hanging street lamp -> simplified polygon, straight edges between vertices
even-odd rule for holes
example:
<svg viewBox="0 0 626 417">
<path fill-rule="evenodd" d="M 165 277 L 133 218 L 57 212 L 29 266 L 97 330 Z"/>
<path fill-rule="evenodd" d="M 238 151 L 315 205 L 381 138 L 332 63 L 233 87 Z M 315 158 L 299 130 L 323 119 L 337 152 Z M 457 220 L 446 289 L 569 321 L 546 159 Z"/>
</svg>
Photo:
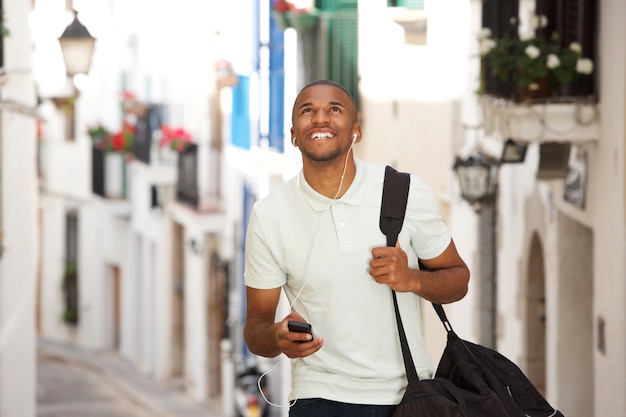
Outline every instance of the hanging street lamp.
<svg viewBox="0 0 626 417">
<path fill-rule="evenodd" d="M 458 178 L 461 191 L 462 198 L 472 205 L 476 211 L 479 211 L 482 205 L 493 201 L 496 195 L 499 164 L 497 160 L 481 151 L 478 151 L 463 159 L 457 156 L 453 166 L 453 170 Z"/>
</svg>

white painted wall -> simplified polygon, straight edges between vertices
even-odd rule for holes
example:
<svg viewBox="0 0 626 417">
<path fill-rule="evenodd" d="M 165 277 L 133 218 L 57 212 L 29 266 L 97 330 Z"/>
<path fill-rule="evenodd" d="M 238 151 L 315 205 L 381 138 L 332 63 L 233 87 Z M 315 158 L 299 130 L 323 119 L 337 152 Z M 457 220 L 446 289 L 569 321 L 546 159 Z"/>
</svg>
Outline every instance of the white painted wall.
<svg viewBox="0 0 626 417">
<path fill-rule="evenodd" d="M 594 324 L 600 316 L 606 320 L 606 354 L 594 349 L 595 415 L 607 415 L 626 416 L 626 354 L 626 333 L 623 326 L 626 321 L 626 265 L 624 261 L 626 252 L 625 207 L 626 203 L 625 174 L 624 169 L 626 157 L 626 127 L 623 120 L 626 110 L 626 58 L 625 29 L 619 18 L 626 14 L 626 4 L 618 0 L 608 0 L 601 3 L 599 32 L 601 59 L 599 70 L 600 86 L 601 144 L 597 149 L 597 154 L 591 162 L 589 187 L 594 229 L 594 295 Z M 595 347 L 597 341 L 591 341 Z"/>
<path fill-rule="evenodd" d="M 138 357 L 140 368 L 145 374 L 164 380 L 169 377 L 172 329 L 172 315 L 171 306 L 173 286 L 172 263 L 171 220 L 167 214 L 166 208 L 151 208 L 151 186 L 156 185 L 163 193 L 166 187 L 173 188 L 176 174 L 173 167 L 155 165 L 151 167 L 135 160 L 131 165 L 132 174 L 131 225 L 136 256 L 134 259 L 136 279 L 140 281 L 141 293 L 136 295 L 141 301 L 141 310 L 138 320 L 141 324 L 141 351 Z"/>
<path fill-rule="evenodd" d="M 38 270 L 39 234 L 37 215 L 38 204 L 36 166 L 36 127 L 34 118 L 7 110 L 0 112 L 0 146 L 1 192 L 0 201 L 2 213 L 2 255 L 0 259 L 0 415 L 30 417 L 35 415 L 36 378 L 35 309 L 36 278 Z M 30 4 L 18 1 L 7 1 L 3 3 L 5 18 L 12 35 L 4 39 L 4 49 L 5 69 L 10 75 L 9 81 L 2 87 L 2 100 L 16 101 L 32 108 L 36 104 L 32 70 L 32 60 L 30 44 L 30 30 L 26 24 Z"/>
</svg>

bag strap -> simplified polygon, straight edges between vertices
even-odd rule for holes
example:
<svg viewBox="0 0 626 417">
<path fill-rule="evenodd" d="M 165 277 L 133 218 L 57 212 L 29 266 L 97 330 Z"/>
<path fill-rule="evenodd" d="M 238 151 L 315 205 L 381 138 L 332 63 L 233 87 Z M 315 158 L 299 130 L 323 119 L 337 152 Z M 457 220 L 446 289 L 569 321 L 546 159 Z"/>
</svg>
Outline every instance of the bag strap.
<svg viewBox="0 0 626 417">
<path fill-rule="evenodd" d="M 406 173 L 400 172 L 387 165 L 385 172 L 380 218 L 380 229 L 387 238 L 387 246 L 395 246 L 403 224 L 408 200 L 408 195 L 410 183 L 410 174 Z M 397 325 L 402 351 L 404 363 L 408 381 L 411 382 L 419 379 L 409 347 L 399 311 L 396 292 L 392 288 L 392 294 Z M 442 322 L 447 332 L 453 331 L 441 304 L 432 304 L 438 316 Z M 420 260 L 420 269 L 425 269 Z"/>
<path fill-rule="evenodd" d="M 410 175 L 396 170 L 390 166 L 387 166 L 385 172 L 380 219 L 380 229 L 387 237 L 387 246 L 395 246 L 397 241 L 398 236 L 401 231 L 407 205 L 410 182 Z"/>
</svg>

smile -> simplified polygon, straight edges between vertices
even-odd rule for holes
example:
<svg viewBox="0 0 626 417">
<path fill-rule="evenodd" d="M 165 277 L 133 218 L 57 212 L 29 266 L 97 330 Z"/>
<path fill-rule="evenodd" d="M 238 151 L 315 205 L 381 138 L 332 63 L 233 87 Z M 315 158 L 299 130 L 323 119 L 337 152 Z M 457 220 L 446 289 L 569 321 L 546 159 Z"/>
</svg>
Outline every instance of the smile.
<svg viewBox="0 0 626 417">
<path fill-rule="evenodd" d="M 310 138 L 315 140 L 316 139 L 326 139 L 334 137 L 334 135 L 330 133 L 315 133 L 311 135 Z"/>
</svg>

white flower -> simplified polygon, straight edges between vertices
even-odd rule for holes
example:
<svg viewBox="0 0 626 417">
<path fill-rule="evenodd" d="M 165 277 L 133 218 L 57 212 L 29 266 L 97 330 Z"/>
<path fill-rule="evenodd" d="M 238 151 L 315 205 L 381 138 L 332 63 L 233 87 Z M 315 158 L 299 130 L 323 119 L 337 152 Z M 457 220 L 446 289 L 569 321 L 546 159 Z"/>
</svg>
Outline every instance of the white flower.
<svg viewBox="0 0 626 417">
<path fill-rule="evenodd" d="M 479 45 L 480 49 L 480 54 L 483 56 L 488 54 L 496 45 L 496 41 L 490 38 L 482 39 Z"/>
<path fill-rule="evenodd" d="M 477 40 L 479 40 L 480 41 L 491 37 L 492 33 L 490 28 L 484 27 L 478 32 L 477 36 Z"/>
<path fill-rule="evenodd" d="M 547 60 L 546 64 L 549 69 L 554 69 L 560 66 L 561 64 L 560 60 L 556 54 L 550 54 L 547 56 Z"/>
<path fill-rule="evenodd" d="M 526 55 L 532 59 L 535 59 L 539 57 L 540 55 L 540 49 L 533 45 L 530 45 L 526 47 L 524 51 Z"/>
<path fill-rule="evenodd" d="M 582 49 L 581 45 L 577 42 L 573 42 L 569 44 L 569 49 L 580 55 L 582 51 Z"/>
<path fill-rule="evenodd" d="M 591 74 L 593 71 L 593 62 L 588 58 L 579 58 L 576 63 L 576 70 L 578 73 L 585 74 Z"/>
<path fill-rule="evenodd" d="M 535 38 L 535 34 L 534 31 L 527 31 L 525 32 L 520 34 L 519 37 L 522 42 L 527 41 L 533 40 Z"/>
<path fill-rule="evenodd" d="M 548 20 L 546 16 L 544 15 L 534 15 L 532 21 L 533 27 L 535 30 L 540 28 L 544 28 L 548 25 Z"/>
</svg>

